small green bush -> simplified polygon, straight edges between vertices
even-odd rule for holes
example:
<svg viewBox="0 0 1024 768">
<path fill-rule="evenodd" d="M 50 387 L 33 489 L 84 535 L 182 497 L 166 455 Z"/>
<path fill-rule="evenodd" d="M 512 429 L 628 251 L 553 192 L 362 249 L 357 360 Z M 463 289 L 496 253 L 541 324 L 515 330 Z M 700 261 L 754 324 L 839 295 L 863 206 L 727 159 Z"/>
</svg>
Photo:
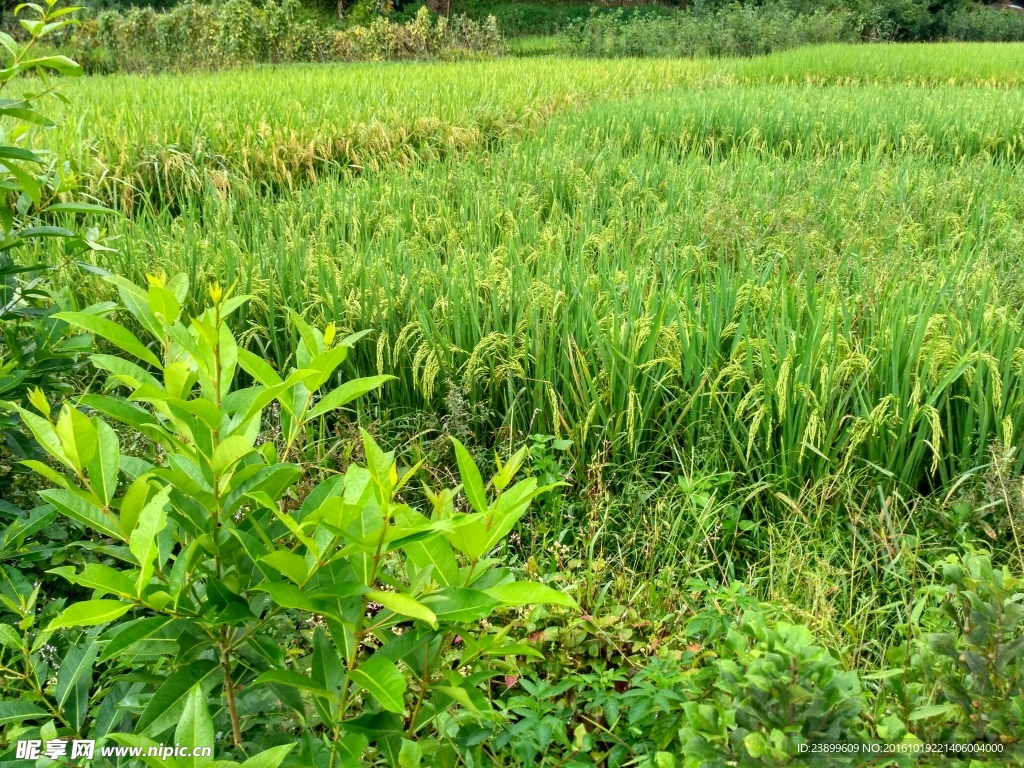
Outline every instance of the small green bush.
<svg viewBox="0 0 1024 768">
<path fill-rule="evenodd" d="M 1020 601 L 1024 582 L 1004 568 L 994 568 L 986 555 L 972 554 L 961 559 L 951 558 L 941 568 L 947 589 L 940 602 L 940 611 L 947 625 L 944 630 L 927 634 L 929 669 L 924 670 L 925 677 L 936 682 L 938 706 L 945 702 L 951 705 L 950 721 L 942 731 L 945 738 L 967 742 L 995 740 L 1004 743 L 1016 743 L 1024 740 L 1024 608 Z"/>
<path fill-rule="evenodd" d="M 540 653 L 512 637 L 505 615 L 535 603 L 576 607 L 571 597 L 540 582 L 518 580 L 500 556 L 501 544 L 535 499 L 549 489 L 530 476 L 513 482 L 528 455 L 525 446 L 501 462 L 487 482 L 466 449 L 453 438 L 461 485 L 435 492 L 424 485 L 427 515 L 402 501 L 422 462 L 405 467 L 363 430 L 364 462 L 319 482 L 296 457 L 310 429 L 394 377 L 384 375 L 340 381 L 339 369 L 362 332 L 341 338 L 331 324 L 320 330 L 292 317 L 301 338 L 292 370 L 279 374 L 263 359 L 239 349 L 225 319 L 250 299 L 211 288 L 209 308 L 186 321 L 181 318 L 188 280 L 181 274 L 167 281 L 153 276 L 145 290 L 120 277 L 110 279 L 149 344 L 105 315 L 108 305 L 59 317 L 103 339 L 125 355 L 92 355 L 92 364 L 109 375 L 106 390 L 128 389 L 130 397 L 91 394 L 55 413 L 39 391 L 31 397 L 34 412 L 12 403 L 51 461 L 26 463 L 55 486 L 39 494 L 77 529 L 79 541 L 109 542 L 118 554 L 48 571 L 83 591 L 79 600 L 72 589 L 37 613 L 38 590 L 14 567 L 6 566 L 0 592 L 0 669 L 6 676 L 1 719 L 65 737 L 85 733 L 134 747 L 150 747 L 164 735 L 189 746 L 210 746 L 215 728 L 230 734 L 235 756 L 267 749 L 264 765 L 276 766 L 296 744 L 275 742 L 279 724 L 297 717 L 305 731 L 331 735 L 300 747 L 302 766 L 355 765 L 366 747 L 416 766 L 422 757 L 453 766 L 458 758 L 451 738 L 462 720 L 491 720 L 490 702 L 480 689 L 494 675 L 492 660 Z M 111 690 L 93 686 L 94 673 L 119 679 L 141 659 L 148 671 L 144 686 L 122 679 Z M 170 631 L 180 644 L 179 654 L 158 664 L 146 642 Z M 113 422 L 151 447 L 145 459 L 126 452 Z M 45 690 L 53 666 L 60 666 L 55 691 Z M 128 692 L 145 707 L 119 708 Z M 9 695 L 27 697 L 31 706 L 14 707 Z M 93 700 L 110 716 L 90 715 Z M 253 384 L 233 385 L 243 370 Z M 119 726 L 126 716 L 134 721 L 130 732 Z"/>
</svg>

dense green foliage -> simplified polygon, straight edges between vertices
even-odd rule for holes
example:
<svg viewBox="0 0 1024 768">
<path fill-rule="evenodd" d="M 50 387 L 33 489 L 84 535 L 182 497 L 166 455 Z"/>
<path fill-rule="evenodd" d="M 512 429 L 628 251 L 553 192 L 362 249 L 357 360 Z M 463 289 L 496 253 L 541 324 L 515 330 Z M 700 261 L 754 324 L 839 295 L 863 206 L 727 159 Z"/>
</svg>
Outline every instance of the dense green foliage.
<svg viewBox="0 0 1024 768">
<path fill-rule="evenodd" d="M 453 763 L 454 747 L 439 743 L 460 720 L 447 712 L 455 704 L 473 711 L 490 708 L 475 686 L 489 678 L 488 658 L 540 653 L 508 636 L 508 628 L 479 633 L 477 624 L 501 609 L 544 603 L 575 607 L 571 598 L 538 582 L 519 581 L 491 555 L 536 497 L 551 489 L 530 478 L 512 483 L 526 456 L 526 447 L 506 459 L 486 485 L 462 443 L 454 441 L 462 482 L 457 489 L 424 490 L 432 505 L 429 518 L 399 500 L 419 465 L 402 468 L 363 431 L 365 463 L 317 484 L 295 511 L 279 506 L 310 480 L 292 459 L 314 423 L 388 381 L 387 375 L 348 380 L 321 394 L 361 334 L 339 339 L 331 325 L 321 331 L 292 316 L 300 338 L 295 367 L 282 379 L 267 363 L 239 348 L 224 324 L 251 296 L 226 296 L 214 286 L 209 309 L 185 325 L 179 316 L 189 284 L 178 275 L 166 283 L 154 277 L 146 290 L 114 277 L 123 305 L 162 351 L 162 360 L 134 334 L 103 316 L 108 307 L 60 315 L 60 319 L 96 335 L 137 360 L 94 354 L 92 364 L 109 374 L 108 389 L 127 388 L 129 399 L 87 394 L 79 404 L 123 425 L 153 445 L 145 458 L 122 453 L 118 435 L 107 421 L 66 404 L 56 418 L 38 389 L 20 416 L 55 464 L 27 463 L 55 486 L 39 496 L 88 534 L 109 537 L 108 554 L 126 548 L 127 568 L 89 561 L 79 573 L 73 564 L 48 571 L 93 592 L 93 599 L 53 603 L 36 619 L 33 595 L 19 588 L 28 576 L 12 567 L 5 574 L 18 593 L 3 602 L 21 631 L 49 633 L 75 629 L 52 699 L 41 690 L 51 663 L 30 653 L 35 638 L 7 627 L 4 670 L 16 676 L 8 686 L 40 701 L 4 719 L 20 721 L 53 717 L 64 731 L 106 737 L 130 746 L 151 746 L 159 735 L 192 719 L 183 744 L 202 747 L 214 730 L 203 682 L 216 672 L 220 714 L 240 756 L 273 740 L 277 722 L 307 717 L 299 691 L 311 693 L 319 722 L 334 738 L 296 757 L 306 765 L 350 761 L 368 746 L 393 757 L 410 751 Z M 140 695 L 146 683 L 117 679 L 129 669 L 148 669 L 155 659 L 147 644 L 176 636 L 179 652 L 128 736 L 115 730 L 118 716 L 88 717 L 93 666 L 106 661 L 113 675 L 97 692 L 96 704 Z M 314 625 L 311 670 L 294 668 L 280 642 L 299 620 Z M 274 404 L 281 444 L 263 442 L 263 410 Z M 239 390 L 231 385 L 240 369 L 259 383 Z M 109 625 L 132 611 L 133 615 L 100 634 L 81 628 Z M 472 511 L 456 510 L 455 497 L 461 488 Z M 273 750 L 278 764 L 291 747 Z M 415 701 L 405 719 L 407 690 Z"/>
<path fill-rule="evenodd" d="M 256 5 L 248 0 L 233 0 L 219 4 L 184 3 L 159 14 L 151 8 L 135 8 L 126 12 L 106 11 L 87 21 L 69 43 L 70 50 L 90 72 L 150 72 L 224 68 L 242 64 L 426 58 L 454 58 L 492 56 L 500 50 L 500 36 L 493 20 L 477 23 L 464 17 L 432 19 L 425 8 L 409 23 L 397 24 L 380 17 L 364 27 L 335 31 L 306 14 L 297 0 Z"/>
<path fill-rule="evenodd" d="M 797 0 L 793 2 L 744 3 L 695 3 L 693 11 L 666 15 L 598 13 L 566 25 L 558 47 L 562 52 L 604 56 L 753 56 L 800 46 L 865 40 L 902 41 L 959 40 L 984 41 L 1024 41 L 1024 11 L 972 6 L 957 2 L 894 2 L 809 4 Z"/>
<path fill-rule="evenodd" d="M 678 7 L 655 4 L 619 8 L 568 3 L 506 3 L 468 2 L 444 7 L 440 17 L 422 3 L 390 4 L 368 0 L 328 7 L 295 0 L 222 0 L 208 4 L 190 0 L 168 7 L 92 8 L 80 31 L 65 36 L 65 48 L 91 72 L 149 72 L 223 68 L 256 63 L 491 57 L 507 51 L 519 54 L 552 53 L 599 56 L 753 56 L 800 46 L 839 42 L 964 40 L 977 41 L 1018 41 L 1024 39 L 1024 12 L 957 0 L 834 0 L 822 3 L 794 0 L 735 2 L 700 0 Z M 502 38 L 514 39 L 508 48 Z"/>
<path fill-rule="evenodd" d="M 575 3 L 551 2 L 546 3 L 526 2 L 499 2 L 495 0 L 452 0 L 452 12 L 461 13 L 478 20 L 491 16 L 495 18 L 502 33 L 510 37 L 526 35 L 555 35 L 572 23 L 584 21 L 593 13 L 611 13 L 618 9 L 606 4 L 595 5 L 583 2 Z M 621 11 L 627 16 L 670 16 L 678 10 L 670 4 L 629 5 Z M 407 14 L 412 6 L 405 6 L 400 13 Z"/>
<path fill-rule="evenodd" d="M 38 480 L 17 490 L 39 506 L 7 525 L 0 543 L 0 719 L 5 759 L 19 739 L 94 737 L 106 744 L 214 744 L 215 758 L 173 764 L 275 766 L 831 766 L 841 759 L 811 744 L 888 745 L 874 765 L 929 765 L 920 744 L 973 744 L 946 764 L 1019 764 L 1024 730 L 1024 615 L 1018 606 L 1024 562 L 1024 325 L 1022 321 L 1024 50 L 1020 45 L 819 45 L 756 59 L 551 60 L 297 66 L 179 76 L 86 78 L 66 87 L 72 102 L 45 139 L 90 194 L 119 211 L 108 250 L 85 253 L 90 276 L 68 266 L 53 273 L 68 305 L 55 319 L 92 336 L 91 375 L 6 406 L 24 420 L 49 459 L 29 464 Z"/>
<path fill-rule="evenodd" d="M 95 227 L 79 235 L 62 225 L 76 215 L 110 211 L 98 205 L 66 200 L 77 184 L 55 156 L 30 146 L 39 137 L 35 127 L 52 128 L 56 125 L 39 110 L 37 103 L 56 89 L 49 77 L 56 73 L 74 77 L 82 71 L 75 62 L 62 56 L 33 56 L 34 47 L 74 23 L 65 9 L 56 10 L 52 1 L 44 7 L 33 5 L 21 23 L 28 39 L 23 45 L 4 32 L 0 36 L 6 66 L 0 72 L 0 91 L 11 97 L 0 100 L 0 117 L 5 121 L 0 136 L 0 185 L 4 193 L 0 203 L 0 398 L 25 403 L 28 390 L 42 386 L 56 390 L 65 389 L 70 372 L 77 366 L 87 338 L 70 335 L 67 326 L 52 316 L 57 301 L 47 275 L 52 266 L 42 257 L 53 252 L 38 247 L 42 239 L 61 243 L 61 257 L 69 261 L 86 249 L 102 248 L 96 241 L 99 234 Z M 6 413 L 0 414 L 0 442 L 20 457 L 32 456 L 35 451 L 18 418 Z M 12 83 L 30 73 L 40 75 L 42 90 L 17 92 Z M 15 508 L 7 501 L 3 510 L 9 514 Z M 0 493 L 8 484 L 0 478 Z"/>
</svg>

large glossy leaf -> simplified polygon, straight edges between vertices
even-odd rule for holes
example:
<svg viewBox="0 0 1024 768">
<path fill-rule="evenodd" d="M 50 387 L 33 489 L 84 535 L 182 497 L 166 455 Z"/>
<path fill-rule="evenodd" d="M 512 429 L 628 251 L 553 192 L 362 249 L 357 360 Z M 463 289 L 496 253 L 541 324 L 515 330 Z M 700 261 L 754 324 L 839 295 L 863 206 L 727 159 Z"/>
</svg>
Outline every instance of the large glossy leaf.
<svg viewBox="0 0 1024 768">
<path fill-rule="evenodd" d="M 77 472 L 81 472 L 95 457 L 98 446 L 98 435 L 96 427 L 88 417 L 76 408 L 65 405 L 60 414 L 54 426 L 55 431 L 61 442 L 64 452 Z"/>
<path fill-rule="evenodd" d="M 455 448 L 457 461 L 464 491 L 468 500 L 475 511 L 479 513 L 486 512 L 488 507 L 483 481 L 479 469 L 466 448 L 456 438 L 450 438 Z"/>
<path fill-rule="evenodd" d="M 261 557 L 261 561 L 266 563 L 300 586 L 304 584 L 308 578 L 308 568 L 303 558 L 295 553 L 280 550 Z"/>
<path fill-rule="evenodd" d="M 443 586 L 456 586 L 458 582 L 458 565 L 450 544 L 441 535 L 436 535 L 425 540 L 416 542 L 410 542 L 404 545 L 403 549 L 408 559 L 415 565 L 420 568 L 432 567 L 432 576 L 437 583 Z"/>
<path fill-rule="evenodd" d="M 155 354 L 144 345 L 133 333 L 117 323 L 99 316 L 82 312 L 63 312 L 54 314 L 56 318 L 95 334 L 106 340 L 126 352 L 158 368 L 162 368 L 160 361 Z"/>
<path fill-rule="evenodd" d="M 61 576 L 71 583 L 79 585 L 106 593 L 110 593 L 125 597 L 132 597 L 136 595 L 135 584 L 131 576 L 106 565 L 95 563 L 88 563 L 81 573 L 76 573 L 74 566 L 65 566 L 47 571 Z"/>
<path fill-rule="evenodd" d="M 186 700 L 192 689 L 219 667 L 213 660 L 199 659 L 184 666 L 165 680 L 150 701 L 136 723 L 134 733 L 143 735 L 160 733 L 176 723 L 184 708 Z"/>
<path fill-rule="evenodd" d="M 289 752 L 296 746 L 293 744 L 287 744 L 271 748 L 249 758 L 242 764 L 242 768 L 278 768 Z"/>
<path fill-rule="evenodd" d="M 0 725 L 4 725 L 8 723 L 20 722 L 26 719 L 35 718 L 41 718 L 46 716 L 46 712 L 33 703 L 22 701 L 2 700 L 0 703 Z"/>
<path fill-rule="evenodd" d="M 317 685 L 333 693 L 336 697 L 340 698 L 345 679 L 345 670 L 337 653 L 330 639 L 323 629 L 319 628 L 314 632 L 313 645 L 313 654 L 311 672 L 311 677 Z"/>
<path fill-rule="evenodd" d="M 138 578 L 137 587 L 139 595 L 148 582 L 155 569 L 160 567 L 160 549 L 157 538 L 167 523 L 167 507 L 171 490 L 171 486 L 165 486 L 146 503 L 130 536 L 129 548 L 139 563 L 141 569 Z"/>
<path fill-rule="evenodd" d="M 174 739 L 176 746 L 180 744 L 191 749 L 193 756 L 176 758 L 177 765 L 183 768 L 201 768 L 213 762 L 212 751 L 215 734 L 214 726 L 201 685 L 197 684 L 189 692 L 181 718 L 175 730 Z M 196 748 L 211 747 L 211 754 L 207 756 L 194 756 Z"/>
<path fill-rule="evenodd" d="M 122 541 L 126 538 L 115 521 L 102 510 L 79 495 L 69 490 L 61 489 L 46 489 L 38 494 L 65 515 L 105 535 Z"/>
<path fill-rule="evenodd" d="M 101 599 L 74 603 L 51 621 L 46 630 L 50 631 L 61 628 L 67 628 L 103 624 L 115 620 L 132 608 L 132 604 L 115 600 L 105 600 Z"/>
<path fill-rule="evenodd" d="M 405 678 L 393 662 L 380 656 L 373 656 L 350 673 L 352 681 L 372 694 L 384 709 L 396 713 L 402 713 L 404 709 L 404 696 L 407 686 Z"/>
<path fill-rule="evenodd" d="M 421 598 L 422 603 L 433 611 L 439 621 L 444 622 L 464 623 L 474 621 L 488 616 L 493 608 L 498 604 L 498 600 L 479 590 L 457 587 L 449 587 L 438 592 Z"/>
<path fill-rule="evenodd" d="M 327 698 L 333 698 L 333 693 L 317 683 L 309 677 L 290 670 L 270 670 L 259 675 L 253 684 L 276 684 L 309 691 L 317 695 Z"/>
<path fill-rule="evenodd" d="M 366 597 L 370 600 L 376 601 L 389 610 L 397 614 L 425 622 L 435 628 L 437 627 L 437 617 L 427 606 L 411 597 L 400 593 L 379 591 L 374 590 L 367 593 Z"/>
<path fill-rule="evenodd" d="M 341 768 L 359 768 L 360 764 L 360 757 L 370 742 L 364 734 L 356 732 L 350 732 L 336 744 L 337 750 L 340 760 Z"/>
<path fill-rule="evenodd" d="M 87 467 L 90 483 L 94 491 L 103 503 L 108 506 L 114 497 L 117 486 L 120 461 L 120 445 L 116 434 L 112 428 L 103 421 L 97 418 L 94 422 L 96 427 L 98 442 L 96 454 Z"/>
<path fill-rule="evenodd" d="M 528 581 L 518 581 L 495 586 L 483 591 L 503 605 L 508 606 L 518 606 L 536 604 L 552 604 L 574 608 L 578 607 L 575 601 L 568 595 L 541 583 Z"/>
<path fill-rule="evenodd" d="M 323 397 L 309 413 L 307 418 L 316 418 L 330 411 L 343 406 L 389 381 L 397 378 L 390 375 L 380 375 L 350 380 L 341 385 Z"/>
<path fill-rule="evenodd" d="M 54 697 L 59 708 L 67 721 L 76 729 L 80 729 L 85 722 L 89 701 L 89 692 L 92 682 L 92 671 L 98 650 L 98 645 L 94 642 L 88 642 L 85 646 L 71 645 L 60 665 Z"/>
<path fill-rule="evenodd" d="M 302 610 L 312 613 L 317 612 L 326 613 L 325 607 L 290 583 L 280 581 L 276 582 L 264 581 L 252 590 L 264 592 L 270 595 L 276 605 L 286 608 Z"/>
<path fill-rule="evenodd" d="M 69 468 L 73 468 L 61 446 L 59 438 L 48 420 L 13 403 L 7 404 L 19 414 L 23 422 L 27 426 L 38 443 L 52 456 Z"/>
<path fill-rule="evenodd" d="M 116 657 L 137 643 L 153 635 L 172 620 L 168 617 L 158 616 L 139 620 L 126 625 L 118 625 L 124 628 L 111 636 L 111 632 L 119 627 L 112 628 L 105 633 L 104 638 L 110 638 L 100 655 L 100 660 L 105 661 Z"/>
</svg>

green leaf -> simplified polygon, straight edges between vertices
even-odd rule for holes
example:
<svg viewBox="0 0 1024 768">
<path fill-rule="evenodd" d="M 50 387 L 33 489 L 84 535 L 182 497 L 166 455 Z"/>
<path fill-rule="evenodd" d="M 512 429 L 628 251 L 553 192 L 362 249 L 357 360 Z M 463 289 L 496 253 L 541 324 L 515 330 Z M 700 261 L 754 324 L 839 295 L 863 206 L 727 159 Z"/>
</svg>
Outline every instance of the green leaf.
<svg viewBox="0 0 1024 768">
<path fill-rule="evenodd" d="M 240 435 L 232 435 L 223 440 L 214 450 L 211 465 L 215 475 L 220 476 L 224 474 L 243 458 L 255 450 L 249 441 Z"/>
<path fill-rule="evenodd" d="M 471 622 L 488 616 L 494 607 L 498 604 L 498 600 L 481 591 L 467 588 L 450 587 L 422 598 L 422 602 L 433 611 L 439 621 L 461 623 Z"/>
<path fill-rule="evenodd" d="M 13 403 L 7 403 L 18 413 L 37 441 L 48 453 L 70 469 L 75 469 L 64 453 L 57 435 L 49 421 Z"/>
<path fill-rule="evenodd" d="M 114 600 L 105 600 L 101 599 L 74 603 L 53 619 L 47 627 L 47 631 L 52 631 L 56 629 L 103 624 L 117 619 L 133 607 L 131 603 Z"/>
<path fill-rule="evenodd" d="M 379 387 L 388 381 L 396 379 L 396 376 L 386 375 L 375 376 L 355 379 L 346 382 L 323 397 L 309 413 L 308 418 L 316 418 L 330 411 L 343 406 L 363 395 Z"/>
<path fill-rule="evenodd" d="M 369 744 L 368 738 L 364 734 L 350 731 L 347 735 L 335 744 L 340 761 L 341 768 L 357 768 L 361 765 L 360 758 L 363 752 Z"/>
<path fill-rule="evenodd" d="M 81 312 L 61 312 L 54 314 L 56 318 L 100 336 L 124 351 L 152 365 L 158 369 L 162 369 L 161 363 L 155 354 L 144 345 L 135 335 L 125 328 L 110 320 L 99 316 Z"/>
<path fill-rule="evenodd" d="M 312 612 L 324 612 L 324 608 L 318 604 L 292 584 L 285 582 L 275 582 L 265 581 L 253 588 L 253 591 L 261 591 L 269 594 L 276 604 L 281 607 Z"/>
<path fill-rule="evenodd" d="M 302 586 L 308 578 L 308 569 L 304 559 L 295 553 L 280 550 L 264 556 L 259 560 L 266 563 L 283 574 L 297 585 Z"/>
<path fill-rule="evenodd" d="M 177 722 L 185 705 L 186 699 L 194 687 L 220 666 L 216 662 L 206 659 L 200 659 L 186 665 L 166 679 L 154 695 L 136 723 L 134 732 L 141 735 L 158 734 Z"/>
<path fill-rule="evenodd" d="M 258 676 L 252 684 L 278 684 L 309 691 L 317 695 L 328 699 L 333 698 L 333 694 L 310 678 L 290 670 L 279 669 L 265 672 Z"/>
<path fill-rule="evenodd" d="M 143 507 L 133 531 L 130 535 L 129 548 L 138 561 L 141 569 L 138 576 L 137 594 L 141 594 L 142 590 L 148 583 L 156 568 L 161 567 L 160 552 L 157 537 L 167 525 L 167 507 L 172 486 L 165 486 Z"/>
<path fill-rule="evenodd" d="M 449 697 L 465 708 L 475 712 L 479 711 L 477 706 L 473 702 L 467 690 L 460 687 L 434 685 L 431 689 Z"/>
<path fill-rule="evenodd" d="M 33 718 L 43 718 L 48 716 L 41 708 L 29 702 L 4 700 L 0 702 L 0 725 L 15 722 L 20 722 L 26 719 Z"/>
<path fill-rule="evenodd" d="M 537 604 L 551 604 L 574 608 L 578 607 L 575 601 L 568 595 L 541 583 L 529 581 L 520 581 L 497 585 L 484 591 L 504 606 L 517 606 Z"/>
<path fill-rule="evenodd" d="M 251 757 L 242 764 L 242 768 L 277 768 L 288 754 L 294 748 L 295 744 L 286 744 L 269 749 Z"/>
<path fill-rule="evenodd" d="M 106 565 L 95 563 L 88 563 L 80 574 L 76 573 L 74 566 L 68 566 L 52 569 L 47 571 L 61 576 L 71 583 L 87 587 L 92 589 L 125 597 L 132 597 L 136 595 L 135 586 L 132 580 L 127 574 Z"/>
<path fill-rule="evenodd" d="M 908 720 L 911 722 L 924 719 L 929 719 L 935 717 L 945 717 L 953 714 L 958 710 L 958 706 L 951 703 L 945 704 L 937 704 L 919 708 L 910 713 Z"/>
<path fill-rule="evenodd" d="M 487 512 L 488 506 L 483 482 L 480 472 L 468 451 L 459 440 L 452 437 L 452 442 L 455 448 L 457 461 L 464 491 L 474 510 L 480 513 Z"/>
<path fill-rule="evenodd" d="M 71 491 L 63 489 L 49 489 L 39 492 L 39 496 L 51 504 L 63 514 L 112 538 L 123 541 L 127 538 L 119 529 L 114 520 L 93 504 Z"/>
<path fill-rule="evenodd" d="M 36 163 L 41 163 L 44 161 L 38 155 L 30 150 L 24 148 L 11 146 L 0 146 L 0 160 L 10 159 Z"/>
<path fill-rule="evenodd" d="M 257 381 L 268 387 L 273 386 L 280 385 L 282 380 L 276 371 L 262 358 L 244 349 L 239 348 L 238 353 L 238 365 Z"/>
<path fill-rule="evenodd" d="M 118 656 L 136 643 L 153 635 L 172 620 L 168 617 L 158 616 L 139 620 L 123 625 L 124 629 L 122 629 L 112 636 L 100 655 L 100 660 L 105 661 Z M 105 633 L 104 637 L 108 637 L 115 627 Z"/>
<path fill-rule="evenodd" d="M 117 478 L 120 464 L 120 446 L 116 433 L 110 426 L 97 417 L 94 421 L 98 440 L 96 455 L 87 467 L 90 484 L 97 495 L 104 504 L 109 505 L 115 494 L 118 482 Z"/>
<path fill-rule="evenodd" d="M 54 697 L 63 715 L 74 728 L 81 728 L 85 721 L 89 702 L 89 692 L 92 682 L 92 669 L 99 648 L 95 642 L 90 642 L 84 647 L 71 645 L 60 665 Z"/>
<path fill-rule="evenodd" d="M 420 542 L 410 542 L 402 547 L 407 557 L 416 567 L 423 568 L 433 566 L 432 575 L 435 581 L 442 586 L 457 586 L 459 572 L 458 565 L 450 544 L 441 536 L 437 535 Z"/>
<path fill-rule="evenodd" d="M 420 743 L 404 738 L 403 737 L 401 744 L 398 761 L 399 768 L 420 768 L 423 757 L 422 747 Z"/>
<path fill-rule="evenodd" d="M 76 408 L 65 405 L 55 425 L 55 432 L 60 440 L 65 454 L 71 462 L 76 472 L 81 472 L 95 457 L 98 446 L 98 435 L 96 427 L 88 417 Z"/>
<path fill-rule="evenodd" d="M 311 671 L 311 677 L 316 684 L 329 691 L 331 691 L 339 701 L 345 680 L 345 671 L 330 639 L 321 627 L 314 632 L 313 645 L 313 653 Z"/>
<path fill-rule="evenodd" d="M 399 714 L 404 711 L 404 696 L 407 686 L 405 678 L 393 662 L 380 656 L 373 656 L 350 673 L 352 682 L 364 688 L 374 696 L 384 709 Z"/>
<path fill-rule="evenodd" d="M 8 160 L 4 164 L 8 171 L 13 175 L 24 191 L 34 203 L 39 203 L 41 198 L 41 192 L 39 183 L 31 174 L 19 166 L 16 162 Z"/>
<path fill-rule="evenodd" d="M 17 633 L 11 625 L 7 624 L 0 624 L 0 646 L 16 649 L 22 648 L 22 639 Z"/>
<path fill-rule="evenodd" d="M 137 524 L 140 515 L 154 489 L 149 482 L 154 476 L 147 472 L 136 478 L 129 487 L 122 498 L 120 506 L 120 519 L 123 530 L 130 535 Z"/>
<path fill-rule="evenodd" d="M 425 622 L 435 629 L 437 628 L 437 618 L 433 612 L 423 604 L 409 596 L 394 592 L 388 592 L 372 590 L 365 595 L 368 599 L 379 603 L 392 612 Z"/>
<path fill-rule="evenodd" d="M 115 210 L 101 205 L 85 203 L 57 203 L 48 206 L 47 211 L 90 214 L 94 213 L 101 214 L 116 214 Z"/>
<path fill-rule="evenodd" d="M 554 486 L 545 486 L 538 489 L 536 478 L 525 478 L 503 493 L 496 502 L 487 523 L 487 536 L 481 554 L 488 552 L 501 542 L 527 510 L 531 501 L 538 496 Z"/>
<path fill-rule="evenodd" d="M 181 718 L 175 730 L 174 739 L 176 747 L 179 744 L 190 748 L 193 753 L 200 747 L 211 747 L 211 754 L 207 756 L 176 757 L 177 765 L 187 768 L 201 768 L 213 762 L 212 751 L 215 736 L 214 725 L 207 704 L 205 696 L 200 685 L 196 684 L 188 695 Z"/>
<path fill-rule="evenodd" d="M 52 69 L 66 76 L 76 76 L 81 74 L 82 68 L 79 64 L 68 57 L 61 55 L 55 56 L 47 56 L 32 60 L 32 65 Z"/>
</svg>

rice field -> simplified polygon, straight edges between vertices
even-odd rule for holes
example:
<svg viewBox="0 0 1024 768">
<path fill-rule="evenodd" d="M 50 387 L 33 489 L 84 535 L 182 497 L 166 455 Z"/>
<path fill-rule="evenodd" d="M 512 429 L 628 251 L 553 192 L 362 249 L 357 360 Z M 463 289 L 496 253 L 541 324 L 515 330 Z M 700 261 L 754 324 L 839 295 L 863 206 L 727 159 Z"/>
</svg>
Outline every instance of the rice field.
<svg viewBox="0 0 1024 768">
<path fill-rule="evenodd" d="M 235 318 L 245 344 L 284 369 L 295 347 L 288 309 L 316 323 L 372 333 L 346 364 L 350 373 L 396 375 L 361 414 L 385 432 L 434 436 L 462 418 L 480 447 L 541 433 L 572 440 L 564 469 L 577 488 L 556 516 L 531 530 L 536 541 L 582 542 L 636 574 L 656 567 L 750 578 L 764 598 L 784 601 L 841 644 L 879 659 L 897 627 L 891 610 L 907 593 L 905 563 L 879 561 L 879 545 L 949 551 L 966 535 L 947 522 L 950 507 L 978 491 L 996 464 L 1018 477 L 1024 465 L 1024 342 L 1022 268 L 1024 253 L 1024 45 L 955 45 L 809 48 L 745 61 L 568 61 L 540 58 L 461 64 L 385 64 L 273 68 L 176 78 L 88 78 L 67 90 L 87 116 L 47 141 L 67 151 L 97 198 L 121 207 L 115 253 L 93 255 L 98 265 L 139 280 L 155 271 L 188 273 L 194 300 L 210 280 L 258 297 Z M 669 480 L 676 477 L 728 478 L 713 503 L 696 505 Z M 110 297 L 101 283 L 68 272 L 68 286 L 81 304 Z M 743 519 L 750 534 L 710 543 L 705 533 L 726 516 Z M 1011 552 L 1004 521 L 978 518 L 997 548 Z"/>
</svg>

